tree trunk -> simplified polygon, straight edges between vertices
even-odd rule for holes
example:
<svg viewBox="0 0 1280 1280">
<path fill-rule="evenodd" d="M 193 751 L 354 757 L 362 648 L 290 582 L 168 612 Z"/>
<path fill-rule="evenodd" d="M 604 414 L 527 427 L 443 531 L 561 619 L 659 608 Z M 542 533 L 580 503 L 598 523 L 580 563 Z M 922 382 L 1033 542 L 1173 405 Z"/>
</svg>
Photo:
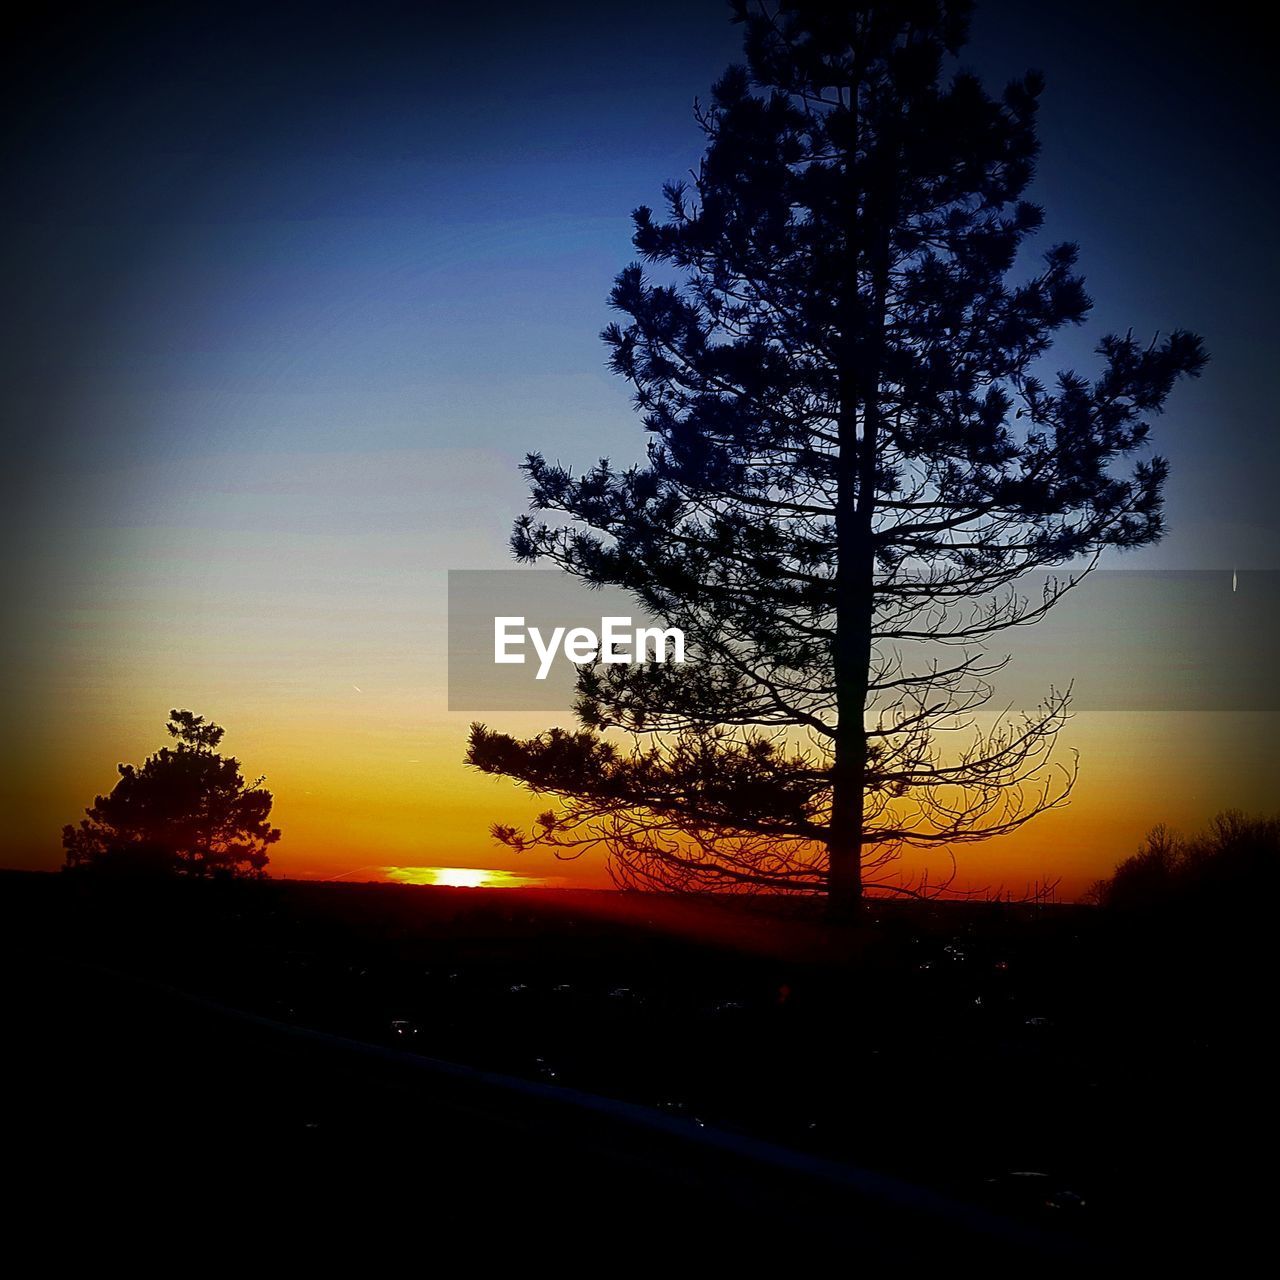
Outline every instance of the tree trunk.
<svg viewBox="0 0 1280 1280">
<path fill-rule="evenodd" d="M 862 866 L 863 826 L 868 750 L 865 722 L 871 652 L 873 564 L 869 498 L 866 479 L 868 432 L 874 431 L 874 413 L 863 407 L 862 440 L 858 439 L 857 387 L 860 381 L 850 359 L 841 374 L 837 511 L 836 628 L 834 659 L 837 717 L 832 774 L 832 803 L 828 840 L 828 905 L 832 916 L 848 918 L 858 915 L 863 897 Z"/>
<path fill-rule="evenodd" d="M 862 860 L 864 807 L 868 754 L 865 718 L 871 651 L 872 586 L 870 533 L 866 510 L 858 510 L 860 448 L 845 449 L 842 443 L 839 470 L 840 495 L 837 508 L 837 591 L 835 656 L 837 718 L 832 775 L 832 802 L 828 840 L 828 906 L 833 917 L 852 918 L 859 913 L 863 897 Z M 841 436 L 845 434 L 842 415 Z"/>
<path fill-rule="evenodd" d="M 850 222 L 841 313 L 840 357 L 837 372 L 839 400 L 836 523 L 836 628 L 834 660 L 837 718 L 832 778 L 832 805 L 828 839 L 828 909 L 833 918 L 857 918 L 863 903 L 862 853 L 865 839 L 865 803 L 869 756 L 865 719 L 869 691 L 874 613 L 875 551 L 873 532 L 879 440 L 882 348 L 889 265 L 889 233 L 894 196 L 882 190 L 883 207 L 867 207 L 864 223 L 875 229 L 859 231 L 856 213 Z M 863 328 L 859 324 L 861 251 L 866 249 L 871 303 Z M 860 184 L 855 145 L 847 163 L 850 209 L 857 211 Z"/>
<path fill-rule="evenodd" d="M 863 810 L 863 780 L 865 772 L 865 749 L 859 754 L 856 742 L 846 744 L 843 732 L 837 739 L 837 758 L 833 773 L 833 799 L 827 847 L 829 860 L 828 879 L 828 910 L 833 917 L 843 919 L 855 917 L 862 906 L 861 842 Z"/>
</svg>

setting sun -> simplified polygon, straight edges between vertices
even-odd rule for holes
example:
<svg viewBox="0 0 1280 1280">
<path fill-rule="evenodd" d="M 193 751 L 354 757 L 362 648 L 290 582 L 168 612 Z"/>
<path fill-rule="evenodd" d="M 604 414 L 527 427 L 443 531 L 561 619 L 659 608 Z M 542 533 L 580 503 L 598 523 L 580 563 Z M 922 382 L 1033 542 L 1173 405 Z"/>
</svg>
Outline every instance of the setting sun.
<svg viewBox="0 0 1280 1280">
<path fill-rule="evenodd" d="M 384 873 L 389 880 L 403 884 L 467 888 L 501 888 L 536 887 L 545 884 L 541 878 L 525 876 L 499 869 L 483 868 L 409 866 L 393 866 L 384 868 Z"/>
</svg>

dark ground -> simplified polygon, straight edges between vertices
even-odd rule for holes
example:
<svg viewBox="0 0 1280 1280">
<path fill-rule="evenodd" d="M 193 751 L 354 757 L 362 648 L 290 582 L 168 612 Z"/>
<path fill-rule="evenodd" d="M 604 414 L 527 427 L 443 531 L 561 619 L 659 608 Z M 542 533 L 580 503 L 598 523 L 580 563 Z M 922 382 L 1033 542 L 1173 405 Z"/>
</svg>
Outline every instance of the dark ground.
<svg viewBox="0 0 1280 1280">
<path fill-rule="evenodd" d="M 900 1262 L 1011 1259 L 1047 1270 L 1082 1253 L 1156 1260 L 1203 1252 L 1220 1266 L 1269 1227 L 1274 1106 L 1274 956 L 1257 924 L 1136 922 L 1084 907 L 882 903 L 859 928 L 825 926 L 808 903 L 715 904 L 619 894 L 315 884 L 129 884 L 5 872 L 0 878 L 9 1085 L 5 1141 L 11 1205 L 54 1221 L 70 1200 L 170 1222 L 217 1212 L 229 1229 L 241 1208 L 310 1240 L 357 1222 L 383 1232 L 434 1230 L 541 1258 L 596 1237 L 609 1249 L 784 1250 L 803 1275 L 805 1250 Z"/>
</svg>

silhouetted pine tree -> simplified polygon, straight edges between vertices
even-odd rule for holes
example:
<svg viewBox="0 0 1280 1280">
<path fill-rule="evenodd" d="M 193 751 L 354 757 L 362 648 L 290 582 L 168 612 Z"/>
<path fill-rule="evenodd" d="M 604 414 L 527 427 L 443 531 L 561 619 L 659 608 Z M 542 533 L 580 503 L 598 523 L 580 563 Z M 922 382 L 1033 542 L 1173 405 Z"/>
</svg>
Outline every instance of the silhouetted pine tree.
<svg viewBox="0 0 1280 1280">
<path fill-rule="evenodd" d="M 66 825 L 62 832 L 68 870 L 129 875 L 169 875 L 196 878 L 257 878 L 265 875 L 269 847 L 280 839 L 281 832 L 269 824 L 274 797 L 262 787 L 263 777 L 246 783 L 237 759 L 216 753 L 225 729 L 187 710 L 171 710 L 167 733 L 178 742 L 147 757 L 143 765 L 118 764 L 118 780 L 109 795 L 97 797 L 78 826 Z"/>
<path fill-rule="evenodd" d="M 580 733 L 554 730 L 525 742 L 473 725 L 468 761 L 560 800 L 527 835 L 499 825 L 494 834 L 518 847 L 545 842 L 567 856 L 603 841 L 620 883 L 687 888 L 827 889 L 838 908 L 851 906 L 908 844 L 943 848 L 1009 831 L 1065 798 L 1075 774 L 1048 759 L 1069 698 L 1054 691 L 1035 712 L 980 732 L 969 727 L 1002 660 L 981 656 L 986 639 L 1044 615 L 1108 547 L 1138 547 L 1160 536 L 1163 458 L 1119 465 L 1146 442 L 1149 424 L 1180 375 L 1196 375 L 1206 360 L 1198 337 L 1180 330 L 1147 345 L 1119 335 L 1102 339 L 1096 377 L 1063 372 L 1048 386 L 1033 374 L 1056 329 L 1083 321 L 1090 308 L 1071 243 L 1052 246 L 1030 280 L 1007 282 L 1020 246 L 1043 222 L 1040 208 L 1021 199 L 1033 172 L 1038 76 L 1028 75 L 992 99 L 970 74 L 943 74 L 967 35 L 968 3 L 900 0 L 874 4 L 735 4 L 746 31 L 747 68 L 730 68 L 697 115 L 708 145 L 694 180 L 666 187 L 666 221 L 638 208 L 633 241 L 643 261 L 668 267 L 660 283 L 636 263 L 619 274 L 610 301 L 625 319 L 603 333 L 651 436 L 647 464 L 619 471 L 604 460 L 583 475 L 529 455 L 533 507 L 572 518 L 567 528 L 522 516 L 512 539 L 519 559 L 552 562 L 591 584 L 618 584 L 688 638 L 690 665 L 596 666 L 580 678 Z M 1017 593 L 1020 574 L 1074 563 L 1040 598 Z"/>
</svg>

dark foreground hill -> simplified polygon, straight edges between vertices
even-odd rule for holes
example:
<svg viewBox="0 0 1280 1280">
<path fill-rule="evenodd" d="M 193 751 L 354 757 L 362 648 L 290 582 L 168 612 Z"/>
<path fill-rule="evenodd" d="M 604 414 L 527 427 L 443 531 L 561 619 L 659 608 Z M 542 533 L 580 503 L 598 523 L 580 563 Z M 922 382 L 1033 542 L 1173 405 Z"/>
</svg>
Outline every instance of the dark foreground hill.
<svg viewBox="0 0 1280 1280">
<path fill-rule="evenodd" d="M 1221 1262 L 1259 1226 L 1268 1180 L 1254 1157 L 1270 1150 L 1272 1101 L 1264 999 L 1275 970 L 1268 945 L 1249 930 L 1188 936 L 1081 907 L 879 903 L 858 929 L 825 926 L 807 904 L 682 901 L 635 895 L 288 883 L 135 885 L 14 874 L 0 877 L 10 1067 L 8 1149 L 28 1192 L 91 1185 L 95 1201 L 196 1212 L 237 1185 L 294 1223 L 325 1205 L 324 1222 L 393 1221 L 408 1211 L 439 1230 L 528 1234 L 533 1251 L 604 1232 L 619 1248 L 669 1247 L 817 1249 L 856 1238 L 862 1259 L 1019 1258 L 1042 1267 L 1084 1251 L 1150 1256 L 1205 1249 Z"/>
</svg>

